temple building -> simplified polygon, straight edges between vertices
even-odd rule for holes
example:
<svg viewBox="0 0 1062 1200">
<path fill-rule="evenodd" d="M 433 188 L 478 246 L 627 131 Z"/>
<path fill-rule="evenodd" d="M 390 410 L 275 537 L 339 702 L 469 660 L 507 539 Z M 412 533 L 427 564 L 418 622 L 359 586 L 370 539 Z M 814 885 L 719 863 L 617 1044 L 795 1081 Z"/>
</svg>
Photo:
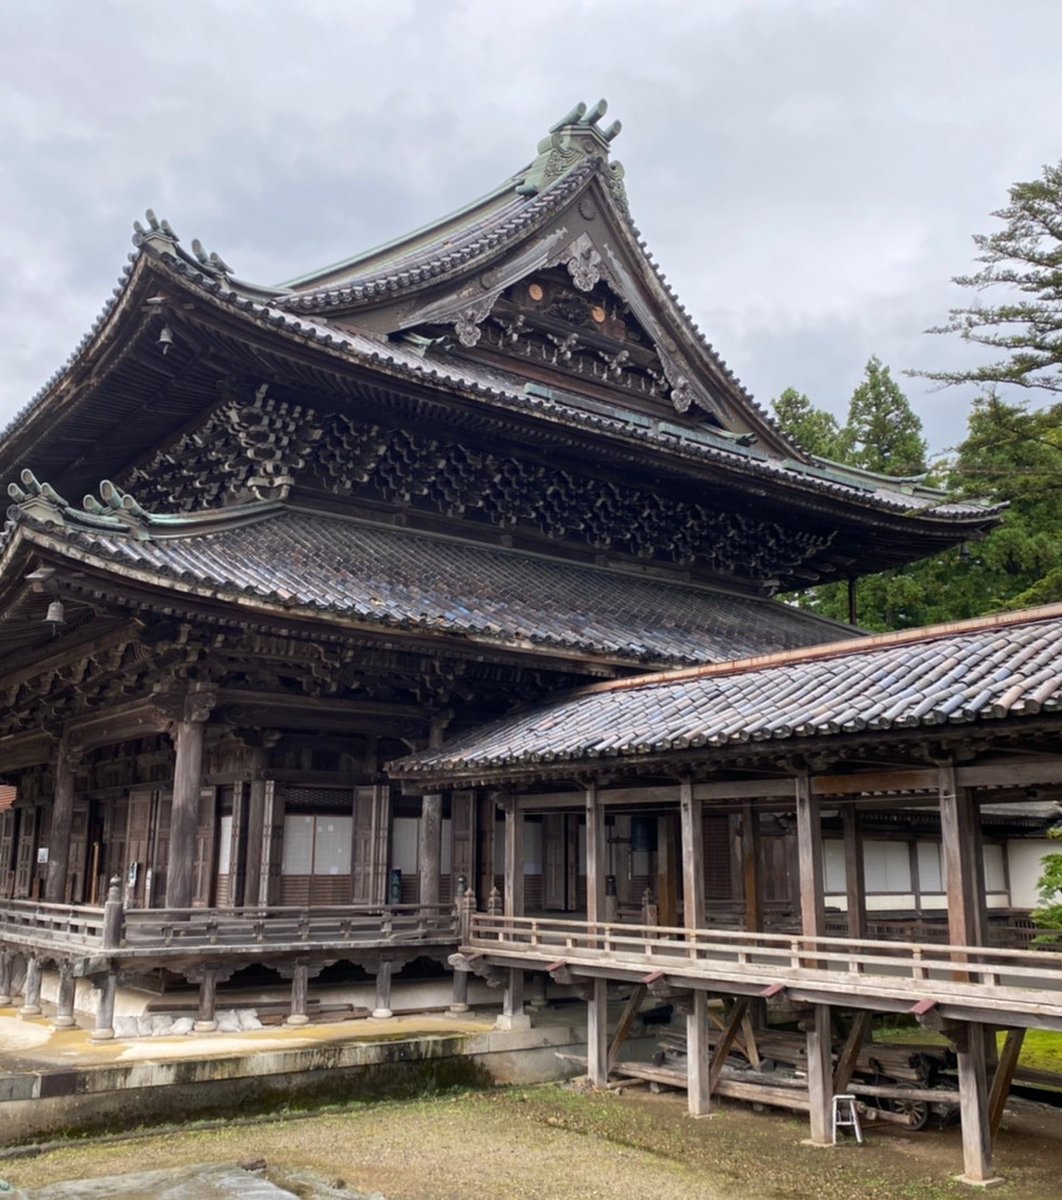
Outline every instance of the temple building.
<svg viewBox="0 0 1062 1200">
<path fill-rule="evenodd" d="M 815 753 L 836 765 L 830 738 L 848 731 L 819 666 L 866 650 L 858 632 L 778 601 L 776 593 L 879 571 L 985 535 L 998 513 L 981 503 L 952 502 L 917 479 L 891 479 L 816 458 L 788 439 L 738 382 L 667 285 L 632 219 L 603 104 L 575 107 L 543 137 L 533 161 L 469 206 L 389 244 L 276 287 L 254 285 L 149 211 L 115 293 L 71 358 L 0 436 L 0 473 L 11 495 L 0 553 L 0 782 L 0 891 L 0 993 L 11 993 L 15 964 L 25 968 L 24 1009 L 39 1008 L 41 971 L 59 973 L 59 1016 L 73 1020 L 77 978 L 93 981 L 100 1037 L 110 1032 L 116 988 L 160 972 L 200 988 L 202 1026 L 210 1028 L 216 987 L 247 966 L 265 964 L 292 982 L 292 1019 L 304 1018 L 310 981 L 329 964 L 348 961 L 377 976 L 380 1010 L 387 1011 L 391 973 L 420 956 L 445 964 L 470 926 L 454 927 L 457 896 L 505 892 L 505 914 L 641 921 L 648 891 L 660 927 L 728 925 L 827 931 L 792 851 L 813 835 L 797 809 Z M 946 906 L 940 813 L 922 822 L 927 772 L 939 745 L 902 751 L 905 845 L 897 858 L 897 814 L 878 816 L 882 879 L 914 863 L 923 887 L 904 875 L 906 918 Z M 756 679 L 762 665 L 771 686 L 734 704 L 725 754 L 672 763 L 673 737 L 716 746 L 682 680 Z M 826 893 L 846 898 L 852 937 L 866 937 L 867 910 L 853 890 L 853 825 L 839 808 L 826 814 Z M 1046 822 L 1027 808 L 1000 814 L 984 845 L 1041 837 Z M 596 788 L 633 787 L 608 810 L 585 799 Z M 694 817 L 688 799 L 701 786 L 722 806 Z M 518 730 L 496 750 L 480 729 Z M 519 986 L 506 975 L 509 1016 L 518 1008 Z M 793 663 L 802 665 L 799 692 L 783 683 Z M 543 965 L 516 952 L 520 972 Z M 734 757 L 731 740 L 757 749 Z M 859 672 L 836 686 L 862 688 Z"/>
</svg>

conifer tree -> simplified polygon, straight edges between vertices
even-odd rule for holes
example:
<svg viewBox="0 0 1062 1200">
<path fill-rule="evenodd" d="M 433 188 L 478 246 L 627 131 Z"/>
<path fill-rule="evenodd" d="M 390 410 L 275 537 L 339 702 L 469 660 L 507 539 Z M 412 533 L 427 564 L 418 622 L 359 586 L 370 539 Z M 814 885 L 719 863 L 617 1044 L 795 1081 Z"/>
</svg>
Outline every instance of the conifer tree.
<svg viewBox="0 0 1062 1200">
<path fill-rule="evenodd" d="M 863 380 L 855 390 L 851 399 L 847 423 L 841 434 L 841 450 L 846 461 L 872 471 L 901 476 L 921 474 L 926 471 L 926 443 L 922 435 L 921 422 L 911 408 L 906 396 L 891 376 L 889 369 L 875 355 L 867 363 Z"/>
<path fill-rule="evenodd" d="M 1004 228 L 992 234 L 973 236 L 983 268 L 973 274 L 954 277 L 954 282 L 973 291 L 1003 297 L 998 303 L 978 303 L 951 310 L 948 323 L 929 330 L 934 333 L 958 333 L 963 339 L 1001 353 L 994 361 L 962 370 L 918 373 L 945 383 L 1005 384 L 1062 394 L 1062 162 L 1044 167 L 1040 179 L 1014 184 L 1009 191 L 1010 203 L 992 214 L 1004 222 Z"/>
<path fill-rule="evenodd" d="M 783 432 L 810 454 L 835 460 L 840 452 L 839 438 L 840 430 L 837 421 L 831 413 L 815 407 L 806 394 L 788 386 L 772 403 L 776 419 Z"/>
</svg>

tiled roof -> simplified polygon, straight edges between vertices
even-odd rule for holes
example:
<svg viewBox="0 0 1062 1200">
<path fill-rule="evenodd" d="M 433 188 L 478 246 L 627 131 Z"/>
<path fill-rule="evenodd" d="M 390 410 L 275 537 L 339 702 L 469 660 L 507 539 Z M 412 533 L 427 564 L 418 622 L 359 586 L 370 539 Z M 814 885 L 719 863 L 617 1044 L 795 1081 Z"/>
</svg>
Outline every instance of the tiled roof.
<svg viewBox="0 0 1062 1200">
<path fill-rule="evenodd" d="M 844 628 L 776 602 L 631 576 L 617 571 L 407 532 L 275 504 L 183 519 L 151 517 L 130 502 L 103 515 L 78 512 L 55 504 L 39 492 L 12 508 L 8 539 L 20 525 L 35 539 L 57 540 L 74 556 L 165 584 L 170 580 L 198 593 L 279 606 L 289 613 L 330 614 L 371 624 L 471 637 L 515 648 L 552 648 L 642 664 L 704 663 L 784 647 L 804 646 L 835 638 Z M 60 514 L 59 527 L 40 513 L 48 503 Z"/>
<path fill-rule="evenodd" d="M 864 639 L 857 642 L 589 687 L 536 711 L 510 717 L 456 739 L 441 749 L 412 756 L 392 765 L 394 776 L 442 779 L 555 764 L 666 754 L 699 748 L 917 727 L 955 725 L 1062 711 L 1062 605 L 1028 612 Z"/>
<path fill-rule="evenodd" d="M 368 269 L 334 286 L 284 295 L 277 302 L 279 306 L 299 311 L 320 312 L 393 296 L 441 281 L 466 269 L 472 263 L 498 253 L 552 218 L 601 166 L 603 160 L 596 157 L 587 159 L 544 192 L 533 197 L 518 195 L 510 182 L 502 203 L 494 204 L 488 213 L 454 232 L 449 237 L 412 245 L 381 263 L 371 258 Z"/>
</svg>

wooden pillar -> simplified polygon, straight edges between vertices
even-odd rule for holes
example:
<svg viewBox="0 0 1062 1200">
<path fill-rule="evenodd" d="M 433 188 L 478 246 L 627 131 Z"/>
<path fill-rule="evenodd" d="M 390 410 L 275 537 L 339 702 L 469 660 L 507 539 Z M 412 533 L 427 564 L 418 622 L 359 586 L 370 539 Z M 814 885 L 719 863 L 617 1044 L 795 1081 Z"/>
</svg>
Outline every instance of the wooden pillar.
<svg viewBox="0 0 1062 1200">
<path fill-rule="evenodd" d="M 657 896 L 660 924 L 666 927 L 676 927 L 678 923 L 678 876 L 680 869 L 674 814 L 666 813 L 658 818 L 657 857 Z"/>
<path fill-rule="evenodd" d="M 531 1024 L 530 1018 L 524 1009 L 525 979 L 524 971 L 520 969 L 510 969 L 507 973 L 507 978 L 503 993 L 502 1011 L 496 1022 L 497 1028 L 505 1030 L 528 1029 Z"/>
<path fill-rule="evenodd" d="M 825 915 L 820 808 L 818 798 L 812 791 L 810 773 L 805 772 L 796 778 L 796 811 L 802 934 L 810 939 L 822 936 L 825 928 Z M 831 1142 L 832 1067 L 830 1010 L 828 1005 L 815 1004 L 806 1030 L 807 1048 L 807 1072 L 809 1095 L 810 1138 L 814 1144 L 825 1145 Z M 807 960 L 808 966 L 819 966 L 814 958 Z"/>
<path fill-rule="evenodd" d="M 470 971 L 454 969 L 452 980 L 452 999 L 448 1012 L 455 1017 L 460 1016 L 468 1012 L 470 1008 L 468 1001 Z"/>
<path fill-rule="evenodd" d="M 76 1024 L 73 1014 L 76 994 L 76 980 L 74 974 L 73 964 L 70 960 L 65 959 L 58 961 L 58 982 L 56 1006 L 56 1013 L 52 1024 L 58 1028 L 70 1028 Z"/>
<path fill-rule="evenodd" d="M 98 986 L 99 992 L 95 1022 L 95 1026 L 91 1034 L 91 1040 L 96 1041 L 108 1040 L 114 1037 L 113 1023 L 114 1019 L 114 1010 L 118 981 L 118 975 L 116 971 L 110 970 L 103 977 Z"/>
<path fill-rule="evenodd" d="M 982 1029 L 977 1023 L 964 1023 L 955 1040 L 957 1055 L 964 1169 L 962 1178 L 968 1182 L 981 1184 L 991 1179 L 991 1139 L 985 1054 L 985 1042 Z"/>
<path fill-rule="evenodd" d="M 606 837 L 604 806 L 600 802 L 596 782 L 590 782 L 585 791 L 587 920 L 592 934 L 596 933 L 595 926 L 605 920 L 606 906 L 606 884 L 607 862 Z"/>
<path fill-rule="evenodd" d="M 745 803 L 741 811 L 741 849 L 744 905 L 744 927 L 746 931 L 762 932 L 764 928 L 764 901 L 762 863 L 762 851 L 759 815 L 753 804 Z"/>
<path fill-rule="evenodd" d="M 810 1141 L 818 1146 L 832 1143 L 831 1117 L 832 1093 L 831 1019 L 829 1005 L 815 1004 L 806 1031 L 807 1063 L 807 1074 L 809 1095 Z"/>
<path fill-rule="evenodd" d="M 864 854 L 862 831 L 859 814 L 854 805 L 849 803 L 843 810 L 843 838 L 845 869 L 848 937 L 855 939 L 864 939 L 867 935 L 867 921 Z"/>
<path fill-rule="evenodd" d="M 19 1010 L 19 1016 L 24 1019 L 41 1015 L 40 997 L 41 989 L 41 966 L 40 961 L 36 954 L 29 954 L 26 960 L 26 974 L 23 992 L 23 1004 Z"/>
<path fill-rule="evenodd" d="M 703 928 L 706 922 L 705 895 L 703 802 L 694 799 L 692 784 L 685 780 L 680 787 L 680 803 L 684 905 L 684 924 L 687 931 Z"/>
<path fill-rule="evenodd" d="M 596 978 L 591 981 L 587 1005 L 588 1081 L 592 1087 L 603 1088 L 607 1085 L 608 1073 L 608 1044 L 607 979 Z"/>
<path fill-rule="evenodd" d="M 305 963 L 296 963 L 292 971 L 291 1008 L 285 1023 L 291 1026 L 300 1026 L 308 1024 L 309 1019 L 307 1015 L 308 997 L 309 965 Z"/>
<path fill-rule="evenodd" d="M 199 985 L 199 990 L 197 1016 L 194 1027 L 195 1032 L 213 1032 L 217 1029 L 216 1012 L 217 969 L 206 965 L 202 970 L 202 974 Z"/>
<path fill-rule="evenodd" d="M 956 787 L 954 765 L 946 764 L 939 767 L 938 780 L 943 858 L 946 880 L 949 938 L 951 945 L 979 945 L 981 933 L 980 926 L 981 899 L 976 893 L 979 886 L 983 891 L 983 872 L 976 860 L 976 812 L 969 790 Z"/>
<path fill-rule="evenodd" d="M 61 740 L 57 749 L 53 801 L 49 837 L 47 875 L 45 880 L 44 897 L 46 902 L 61 903 L 65 901 L 69 870 L 71 834 L 75 793 L 76 774 L 81 761 L 81 752 L 70 747 L 65 740 Z"/>
<path fill-rule="evenodd" d="M 708 997 L 706 991 L 695 989 L 692 994 L 690 1007 L 686 1017 L 688 1076 L 688 1111 L 691 1116 L 703 1116 L 708 1114 L 710 1108 L 711 1074 L 711 1055 L 708 1032 Z"/>
<path fill-rule="evenodd" d="M 183 718 L 173 723 L 171 734 L 175 745 L 175 760 L 167 867 L 166 908 L 188 908 L 192 905 L 199 804 L 202 784 L 205 725 L 215 700 L 214 693 L 198 692 L 189 693 L 185 701 Z"/>
<path fill-rule="evenodd" d="M 392 1000 L 392 985 L 393 963 L 389 960 L 381 960 L 376 972 L 374 1007 L 372 1015 L 376 1019 L 388 1019 L 394 1015 L 391 1006 Z"/>
<path fill-rule="evenodd" d="M 812 791 L 810 774 L 805 772 L 796 779 L 796 805 L 799 883 L 802 933 L 807 937 L 821 937 L 825 928 L 825 907 L 822 862 L 822 846 L 819 798 Z"/>
<path fill-rule="evenodd" d="M 278 904 L 280 895 L 282 859 L 283 855 L 283 834 L 285 818 L 285 790 L 270 779 L 262 783 L 264 799 L 263 806 L 263 827 L 258 896 L 253 900 L 248 896 L 249 902 L 255 902 L 261 907 Z"/>
<path fill-rule="evenodd" d="M 252 778 L 243 785 L 246 808 L 246 851 L 243 894 L 239 901 L 250 908 L 262 904 L 261 892 L 264 854 L 266 791 L 266 781 L 263 776 L 268 750 L 256 751 Z"/>
<path fill-rule="evenodd" d="M 420 904 L 425 905 L 436 905 L 440 903 L 442 807 L 443 795 L 436 793 L 423 795 L 421 818 L 419 829 L 418 864 L 420 884 Z"/>
<path fill-rule="evenodd" d="M 12 1001 L 11 993 L 13 969 L 13 955 L 11 951 L 5 949 L 0 951 L 0 1007 L 8 1007 Z"/>
<path fill-rule="evenodd" d="M 504 857 L 504 916 L 509 917 L 524 916 L 524 817 L 517 805 L 515 797 L 509 795 L 505 800 Z"/>
</svg>

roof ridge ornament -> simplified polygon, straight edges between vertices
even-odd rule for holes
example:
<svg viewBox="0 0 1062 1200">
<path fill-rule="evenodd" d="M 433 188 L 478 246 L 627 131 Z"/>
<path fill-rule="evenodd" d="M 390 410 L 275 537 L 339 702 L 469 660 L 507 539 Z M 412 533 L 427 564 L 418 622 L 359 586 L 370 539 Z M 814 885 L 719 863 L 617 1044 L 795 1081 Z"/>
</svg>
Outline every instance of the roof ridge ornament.
<svg viewBox="0 0 1062 1200">
<path fill-rule="evenodd" d="M 180 246 L 180 239 L 168 221 L 157 217 L 154 211 L 149 208 L 145 211 L 146 227 L 139 221 L 134 221 L 133 245 L 138 249 L 149 247 L 159 253 L 182 260 L 196 269 L 217 277 L 232 277 L 233 269 L 215 252 L 207 253 L 198 237 L 191 240 L 191 253 Z"/>
<path fill-rule="evenodd" d="M 540 141 L 536 158 L 515 188 L 517 194 L 530 197 L 547 188 L 588 157 L 597 155 L 602 163 L 608 164 L 610 191 L 614 182 L 622 179 L 623 169 L 619 163 L 608 163 L 610 145 L 622 128 L 620 121 L 615 121 L 604 130 L 600 129 L 598 123 L 607 111 L 607 100 L 601 99 L 590 110 L 582 101 L 574 107 L 559 121 L 551 127 L 547 136 Z M 617 201 L 625 205 L 625 196 L 617 196 Z"/>
</svg>

